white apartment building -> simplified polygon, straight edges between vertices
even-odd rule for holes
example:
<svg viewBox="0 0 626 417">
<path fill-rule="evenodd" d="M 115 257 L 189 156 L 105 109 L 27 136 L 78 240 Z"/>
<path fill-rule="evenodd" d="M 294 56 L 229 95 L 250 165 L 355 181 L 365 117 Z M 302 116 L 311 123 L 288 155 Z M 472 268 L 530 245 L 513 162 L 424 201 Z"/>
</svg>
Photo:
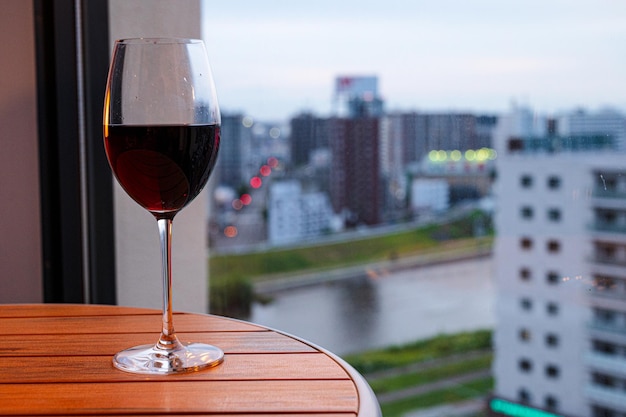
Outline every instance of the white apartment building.
<svg viewBox="0 0 626 417">
<path fill-rule="evenodd" d="M 270 243 L 276 245 L 291 243 L 318 236 L 329 230 L 333 215 L 332 210 L 328 196 L 323 192 L 303 193 L 301 185 L 297 180 L 274 182 L 270 187 L 268 206 L 268 235 Z"/>
<path fill-rule="evenodd" d="M 414 213 L 425 212 L 446 212 L 449 208 L 449 184 L 445 179 L 437 178 L 419 178 L 413 180 L 411 186 L 411 198 L 410 205 L 411 209 Z"/>
<path fill-rule="evenodd" d="M 588 327 L 588 349 L 584 359 L 588 370 L 588 376 L 585 394 L 593 417 L 626 417 L 626 155 L 617 154 L 597 161 L 592 167 L 591 173 L 593 184 L 591 196 L 591 207 L 593 219 L 589 229 L 592 248 L 589 258 L 592 285 L 587 295 L 591 313 L 591 320 Z"/>
<path fill-rule="evenodd" d="M 568 136 L 548 135 L 547 124 L 527 111 L 518 111 L 500 121 L 496 137 L 497 157 L 497 179 L 494 189 L 497 204 L 496 225 L 495 264 L 497 325 L 494 340 L 495 352 L 494 369 L 496 397 L 532 409 L 544 410 L 557 415 L 577 417 L 626 417 L 626 156 L 594 148 L 606 146 L 598 131 L 568 131 Z"/>
</svg>

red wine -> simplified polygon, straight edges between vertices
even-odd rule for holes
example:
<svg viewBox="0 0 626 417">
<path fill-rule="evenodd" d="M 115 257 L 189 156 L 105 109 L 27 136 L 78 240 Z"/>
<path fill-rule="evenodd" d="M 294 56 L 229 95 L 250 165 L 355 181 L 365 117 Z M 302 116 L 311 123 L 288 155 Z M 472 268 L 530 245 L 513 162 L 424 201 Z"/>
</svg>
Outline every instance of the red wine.
<svg viewBox="0 0 626 417">
<path fill-rule="evenodd" d="M 159 125 L 149 126 L 127 125 L 105 125 L 105 148 L 108 159 L 116 178 L 127 193 L 139 204 L 157 216 L 166 214 L 172 216 L 196 197 L 205 185 L 215 164 L 220 142 L 220 126 L 215 125 Z"/>
</svg>

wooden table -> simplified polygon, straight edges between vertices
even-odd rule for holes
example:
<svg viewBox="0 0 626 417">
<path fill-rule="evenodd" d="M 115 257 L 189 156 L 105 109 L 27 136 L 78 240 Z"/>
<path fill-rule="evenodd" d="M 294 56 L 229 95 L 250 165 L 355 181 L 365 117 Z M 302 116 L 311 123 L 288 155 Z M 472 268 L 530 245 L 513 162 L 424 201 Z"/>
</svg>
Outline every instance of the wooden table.
<svg viewBox="0 0 626 417">
<path fill-rule="evenodd" d="M 180 340 L 210 343 L 220 347 L 225 353 L 224 364 L 198 372 L 166 376 L 133 375 L 113 368 L 111 357 L 117 351 L 134 345 L 156 342 L 161 324 L 161 312 L 156 310 L 107 306 L 38 304 L 34 305 L 0 305 L 0 415 L 164 415 L 259 416 L 263 415 L 336 417 L 361 416 L 380 416 L 380 409 L 370 388 L 360 375 L 338 357 L 301 339 L 251 323 L 209 315 L 175 313 L 174 322 Z"/>
</svg>

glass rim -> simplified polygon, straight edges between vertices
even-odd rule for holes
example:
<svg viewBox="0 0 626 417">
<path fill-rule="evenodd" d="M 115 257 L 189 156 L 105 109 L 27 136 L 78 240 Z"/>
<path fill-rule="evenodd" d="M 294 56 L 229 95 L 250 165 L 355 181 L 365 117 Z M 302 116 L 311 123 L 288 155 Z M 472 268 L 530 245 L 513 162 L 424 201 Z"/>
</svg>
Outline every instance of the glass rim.
<svg viewBox="0 0 626 417">
<path fill-rule="evenodd" d="M 127 44 L 188 44 L 203 43 L 202 39 L 188 38 L 166 37 L 138 37 L 134 38 L 127 38 L 117 39 L 114 43 Z"/>
</svg>

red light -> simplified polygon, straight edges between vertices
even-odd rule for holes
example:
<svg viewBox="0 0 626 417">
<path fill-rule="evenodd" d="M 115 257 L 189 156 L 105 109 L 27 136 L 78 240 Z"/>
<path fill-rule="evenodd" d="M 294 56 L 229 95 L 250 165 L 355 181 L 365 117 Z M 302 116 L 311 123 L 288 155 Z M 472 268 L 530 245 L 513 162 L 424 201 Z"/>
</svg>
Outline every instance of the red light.
<svg viewBox="0 0 626 417">
<path fill-rule="evenodd" d="M 277 158 L 273 157 L 269 157 L 267 161 L 267 166 L 268 164 L 271 168 L 275 168 L 278 166 L 278 162 Z"/>
<path fill-rule="evenodd" d="M 237 236 L 238 232 L 238 229 L 234 226 L 227 226 L 224 230 L 224 235 L 227 237 L 231 238 Z"/>
<path fill-rule="evenodd" d="M 265 176 L 269 176 L 271 173 L 271 169 L 269 165 L 263 165 L 260 169 L 260 171 L 261 175 Z"/>
<path fill-rule="evenodd" d="M 251 187 L 256 189 L 260 188 L 262 184 L 262 179 L 256 176 L 250 180 L 250 183 Z"/>
<path fill-rule="evenodd" d="M 249 205 L 252 201 L 252 197 L 248 194 L 243 194 L 242 196 L 241 194 L 240 200 L 243 204 L 244 205 Z"/>
</svg>

